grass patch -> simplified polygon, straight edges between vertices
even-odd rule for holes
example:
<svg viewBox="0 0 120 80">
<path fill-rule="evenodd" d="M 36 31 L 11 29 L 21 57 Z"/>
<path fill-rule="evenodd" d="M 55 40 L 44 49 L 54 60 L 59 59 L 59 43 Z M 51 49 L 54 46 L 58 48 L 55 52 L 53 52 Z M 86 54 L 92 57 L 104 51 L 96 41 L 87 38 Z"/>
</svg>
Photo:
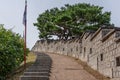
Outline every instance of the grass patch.
<svg viewBox="0 0 120 80">
<path fill-rule="evenodd" d="M 24 62 L 21 64 L 19 68 L 18 68 L 12 73 L 8 75 L 8 79 L 6 80 L 19 80 L 19 77 L 23 74 L 26 69 L 27 68 L 31 65 L 33 64 L 36 59 L 36 55 L 34 53 L 30 52 L 27 57 L 26 63 L 26 67 L 24 66 Z"/>
</svg>

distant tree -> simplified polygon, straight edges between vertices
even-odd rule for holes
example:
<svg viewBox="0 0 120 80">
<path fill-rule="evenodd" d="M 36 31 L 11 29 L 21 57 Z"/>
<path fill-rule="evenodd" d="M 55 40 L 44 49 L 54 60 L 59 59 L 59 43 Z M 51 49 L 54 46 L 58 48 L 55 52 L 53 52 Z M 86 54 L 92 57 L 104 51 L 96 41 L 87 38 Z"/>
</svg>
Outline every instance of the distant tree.
<svg viewBox="0 0 120 80">
<path fill-rule="evenodd" d="M 39 38 L 44 39 L 48 39 L 52 37 L 54 35 L 58 36 L 60 40 L 61 39 L 68 39 L 73 37 L 77 37 L 81 35 L 84 31 L 89 30 L 95 30 L 102 26 L 102 25 L 106 25 L 106 26 L 110 25 L 110 17 L 111 13 L 109 12 L 102 12 L 103 7 L 101 7 L 93 5 L 82 3 L 83 4 L 79 3 L 80 4 L 71 5 L 67 4 L 63 7 L 59 8 L 61 9 L 55 8 L 48 10 L 47 9 L 44 13 L 40 14 L 38 18 L 37 19 L 37 23 L 34 23 L 34 26 L 37 26 L 38 30 L 40 31 L 39 36 Z"/>
</svg>

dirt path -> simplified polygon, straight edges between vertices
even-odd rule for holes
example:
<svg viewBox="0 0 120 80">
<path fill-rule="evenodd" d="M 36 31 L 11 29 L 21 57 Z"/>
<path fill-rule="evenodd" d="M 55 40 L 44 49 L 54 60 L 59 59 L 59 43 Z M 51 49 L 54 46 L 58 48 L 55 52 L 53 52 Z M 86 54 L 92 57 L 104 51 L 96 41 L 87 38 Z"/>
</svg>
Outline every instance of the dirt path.
<svg viewBox="0 0 120 80">
<path fill-rule="evenodd" d="M 98 80 L 90 74 L 86 71 L 85 71 L 81 65 L 76 62 L 75 61 L 75 60 L 66 56 L 59 55 L 55 54 L 49 54 L 51 53 L 47 54 L 52 58 L 53 62 L 51 73 L 51 75 L 50 80 Z"/>
</svg>

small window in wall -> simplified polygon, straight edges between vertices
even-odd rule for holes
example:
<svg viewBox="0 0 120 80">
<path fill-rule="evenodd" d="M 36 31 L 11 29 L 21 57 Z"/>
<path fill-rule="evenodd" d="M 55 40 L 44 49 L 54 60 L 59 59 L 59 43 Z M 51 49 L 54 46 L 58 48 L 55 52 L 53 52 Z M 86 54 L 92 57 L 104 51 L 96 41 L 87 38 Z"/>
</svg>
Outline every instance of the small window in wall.
<svg viewBox="0 0 120 80">
<path fill-rule="evenodd" d="M 64 47 L 63 50 L 64 52 Z"/>
<path fill-rule="evenodd" d="M 73 51 L 72 47 L 71 49 L 71 53 Z"/>
<path fill-rule="evenodd" d="M 116 57 L 116 66 L 120 66 L 120 56 L 118 57 Z"/>
<path fill-rule="evenodd" d="M 56 50 L 58 50 L 58 47 L 56 47 Z"/>
<path fill-rule="evenodd" d="M 53 48 L 53 46 L 50 47 Z"/>
<path fill-rule="evenodd" d="M 103 61 L 103 54 L 100 54 L 100 60 Z"/>
<path fill-rule="evenodd" d="M 78 45 L 76 48 L 76 51 L 78 51 Z"/>
<path fill-rule="evenodd" d="M 84 47 L 84 52 L 86 52 L 86 47 Z"/>
<path fill-rule="evenodd" d="M 90 54 L 92 54 L 92 48 L 90 48 Z"/>
<path fill-rule="evenodd" d="M 80 47 L 80 54 L 82 54 L 82 47 Z"/>
</svg>

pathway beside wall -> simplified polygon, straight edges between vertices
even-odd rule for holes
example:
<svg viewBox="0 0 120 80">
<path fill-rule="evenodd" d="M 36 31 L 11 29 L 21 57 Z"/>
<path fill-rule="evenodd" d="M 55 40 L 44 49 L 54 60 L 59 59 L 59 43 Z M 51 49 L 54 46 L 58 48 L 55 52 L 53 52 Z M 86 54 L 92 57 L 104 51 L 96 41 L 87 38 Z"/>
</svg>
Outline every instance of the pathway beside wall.
<svg viewBox="0 0 120 80">
<path fill-rule="evenodd" d="M 120 80 L 120 28 L 116 27 L 100 27 L 97 31 L 93 32 L 94 31 L 87 31 L 82 34 L 83 35 L 78 38 L 76 38 L 68 40 L 39 40 L 37 41 L 32 49 L 32 51 L 43 52 L 48 52 L 60 54 L 70 56 L 81 60 L 82 61 L 87 63 L 92 69 L 96 70 L 100 73 L 109 78 L 111 78 L 111 80 Z"/>
<path fill-rule="evenodd" d="M 54 54 L 49 54 L 51 53 L 47 54 L 52 58 L 53 62 L 53 66 L 52 67 L 50 80 L 98 80 L 96 78 L 83 69 L 84 68 L 73 59 L 66 56 Z"/>
</svg>

